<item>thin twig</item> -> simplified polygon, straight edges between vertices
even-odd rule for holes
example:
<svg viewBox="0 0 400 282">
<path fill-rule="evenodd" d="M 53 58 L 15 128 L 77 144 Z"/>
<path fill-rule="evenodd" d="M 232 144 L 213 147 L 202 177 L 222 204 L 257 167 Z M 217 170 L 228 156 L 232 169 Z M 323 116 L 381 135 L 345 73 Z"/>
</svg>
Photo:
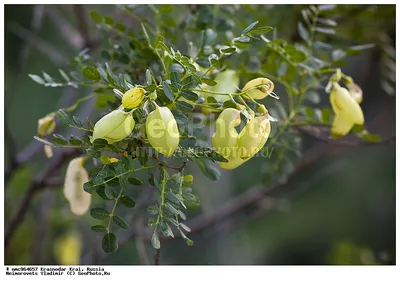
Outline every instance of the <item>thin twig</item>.
<svg viewBox="0 0 400 282">
<path fill-rule="evenodd" d="M 56 5 L 46 5 L 46 6 L 45 10 L 46 14 L 53 23 L 60 33 L 64 37 L 66 42 L 70 44 L 73 48 L 81 49 L 84 44 L 84 40 L 80 33 L 74 29 L 70 23 L 63 17 L 58 8 Z"/>
<path fill-rule="evenodd" d="M 143 218 L 142 216 L 138 216 L 138 217 L 134 224 L 134 227 L 137 231 L 137 235 L 135 238 L 136 249 L 137 249 L 140 262 L 143 265 L 149 265 L 149 259 L 147 254 L 145 245 L 143 239 L 143 226 L 144 226 L 143 222 Z"/>
<path fill-rule="evenodd" d="M 312 137 L 316 139 L 335 146 L 359 147 L 360 146 L 371 146 L 384 145 L 394 143 L 395 139 L 395 135 L 387 137 L 379 141 L 375 142 L 366 141 L 354 135 L 348 135 L 343 137 L 339 139 L 333 139 L 329 136 L 331 136 L 331 128 L 327 126 L 304 125 L 306 126 L 293 126 L 298 130 L 307 134 Z"/>
<path fill-rule="evenodd" d="M 155 265 L 159 265 L 160 258 L 161 248 L 157 249 L 156 250 L 155 254 L 154 263 Z"/>
<path fill-rule="evenodd" d="M 50 58 L 54 64 L 59 65 L 65 64 L 67 61 L 67 56 L 60 51 L 59 48 L 54 47 L 53 45 L 37 36 L 29 30 L 24 28 L 20 24 L 11 22 L 8 25 L 9 30 L 22 39 L 31 41 L 33 46 L 39 51 Z"/>
<path fill-rule="evenodd" d="M 91 39 L 90 34 L 89 27 L 87 19 L 87 11 L 86 11 L 84 6 L 80 4 L 77 4 L 73 6 L 73 7 L 76 18 L 81 35 L 83 37 L 84 41 L 84 48 L 89 48 L 93 47 L 92 44 L 93 43 Z"/>
</svg>

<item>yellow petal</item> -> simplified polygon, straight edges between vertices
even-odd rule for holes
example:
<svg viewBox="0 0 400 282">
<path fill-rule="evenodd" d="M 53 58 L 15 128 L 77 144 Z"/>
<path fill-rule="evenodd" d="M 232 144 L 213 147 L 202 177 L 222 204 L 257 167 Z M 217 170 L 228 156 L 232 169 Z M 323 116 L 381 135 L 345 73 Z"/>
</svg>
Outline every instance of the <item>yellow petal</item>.
<svg viewBox="0 0 400 282">
<path fill-rule="evenodd" d="M 146 122 L 146 133 L 149 141 L 152 147 L 157 151 L 165 156 L 170 157 L 174 152 L 179 144 L 180 137 L 176 121 L 172 113 L 169 108 L 165 107 L 161 107 L 157 106 L 155 110 L 150 113 L 147 117 Z"/>
<path fill-rule="evenodd" d="M 229 108 L 222 111 L 218 118 L 216 122 L 216 131 L 212 137 L 212 143 L 217 152 L 218 152 L 223 156 L 228 159 L 237 155 L 238 139 L 239 136 L 235 128 L 237 126 L 240 124 L 240 111 L 232 108 Z"/>
<path fill-rule="evenodd" d="M 136 87 L 129 90 L 123 95 L 122 99 L 122 103 L 125 109 L 130 109 L 134 108 L 140 105 L 144 98 L 145 91 L 144 89 L 139 87 Z"/>
<path fill-rule="evenodd" d="M 79 264 L 80 260 L 81 252 L 81 243 L 80 236 L 74 232 L 69 234 L 64 235 L 56 239 L 54 246 L 54 252 L 58 263 L 62 265 L 75 265 Z"/>
<path fill-rule="evenodd" d="M 258 78 L 248 81 L 244 87 L 243 86 L 242 92 L 249 90 L 244 97 L 249 96 L 254 99 L 258 100 L 264 98 L 272 92 L 274 88 L 274 83 L 270 80 L 267 78 Z"/>
<path fill-rule="evenodd" d="M 240 134 L 239 141 L 239 157 L 243 159 L 248 159 L 255 155 L 266 143 L 270 133 L 271 128 L 270 125 L 268 113 L 264 115 L 259 117 L 257 117 L 252 119 L 243 129 Z"/>
<path fill-rule="evenodd" d="M 116 158 L 110 158 L 110 163 L 114 163 L 120 161 Z"/>
<path fill-rule="evenodd" d="M 54 119 L 54 113 L 51 113 L 42 118 L 38 120 L 38 135 L 41 137 L 48 135 L 54 132 L 54 131 L 56 127 L 56 123 Z"/>
<path fill-rule="evenodd" d="M 129 136 L 133 129 L 134 129 L 135 123 L 131 113 L 123 111 L 118 109 L 111 112 L 102 118 L 95 124 L 93 134 L 93 140 L 100 138 L 106 140 L 109 144 L 120 141 L 124 139 Z"/>
<path fill-rule="evenodd" d="M 81 215 L 85 214 L 89 208 L 91 203 L 91 195 L 83 190 L 83 184 L 88 181 L 88 174 L 85 168 L 83 167 L 84 157 L 79 157 L 71 160 L 67 168 L 64 185 L 64 194 L 70 205 L 70 209 L 74 214 Z"/>
<path fill-rule="evenodd" d="M 336 115 L 334 119 L 331 132 L 332 132 L 333 137 L 340 137 L 345 135 L 348 134 L 354 125 L 354 123 L 350 121 L 345 116 L 341 115 Z"/>
<path fill-rule="evenodd" d="M 238 134 L 235 128 L 240 124 L 240 111 L 230 108 L 224 110 L 217 119 L 216 126 L 216 131 L 212 137 L 212 143 L 216 151 L 226 158 L 229 162 L 221 162 L 219 167 L 230 170 L 234 169 L 241 165 L 255 155 L 265 144 L 268 138 L 270 131 L 270 125 L 268 117 L 268 114 L 254 118 L 244 127 L 242 131 Z"/>
<path fill-rule="evenodd" d="M 347 89 L 342 87 L 337 83 L 333 83 L 333 88 L 330 97 L 331 104 L 336 115 L 342 115 L 342 117 L 355 124 L 364 124 L 364 116 L 361 108 L 357 102 L 352 98 Z"/>
</svg>

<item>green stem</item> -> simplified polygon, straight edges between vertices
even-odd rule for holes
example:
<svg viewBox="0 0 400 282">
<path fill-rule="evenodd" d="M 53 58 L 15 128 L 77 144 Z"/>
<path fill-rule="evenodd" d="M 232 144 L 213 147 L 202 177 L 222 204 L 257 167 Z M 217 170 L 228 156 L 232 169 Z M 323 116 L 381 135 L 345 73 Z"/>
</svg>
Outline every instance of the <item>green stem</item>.
<svg viewBox="0 0 400 282">
<path fill-rule="evenodd" d="M 121 197 L 124 190 L 124 186 L 122 184 L 121 187 L 118 197 L 117 195 L 117 198 L 115 198 L 115 202 L 113 207 L 109 218 L 109 222 L 107 228 L 108 232 L 110 230 L 110 226 L 112 221 L 113 215 L 114 217 L 115 212 L 118 202 Z"/>
<path fill-rule="evenodd" d="M 87 100 L 95 96 L 95 94 L 93 93 L 91 94 L 86 96 L 79 99 L 72 105 L 66 108 L 61 109 L 64 110 L 66 112 L 70 112 L 74 110 L 78 107 L 78 105 Z"/>
<path fill-rule="evenodd" d="M 157 226 L 159 225 L 161 218 L 162 220 L 163 214 L 163 208 L 165 204 L 165 192 L 166 180 L 167 170 L 163 167 L 162 166 L 163 172 L 163 177 L 161 189 L 161 193 L 160 195 L 161 199 L 160 210 L 157 218 L 156 225 Z"/>
<path fill-rule="evenodd" d="M 115 179 L 130 173 L 142 170 L 145 169 L 156 168 L 159 166 L 145 166 L 147 167 L 142 167 L 137 169 L 129 170 L 125 172 L 115 176 L 99 184 L 94 185 L 89 187 L 89 189 L 97 186 L 105 184 L 113 180 L 114 179 Z"/>
</svg>

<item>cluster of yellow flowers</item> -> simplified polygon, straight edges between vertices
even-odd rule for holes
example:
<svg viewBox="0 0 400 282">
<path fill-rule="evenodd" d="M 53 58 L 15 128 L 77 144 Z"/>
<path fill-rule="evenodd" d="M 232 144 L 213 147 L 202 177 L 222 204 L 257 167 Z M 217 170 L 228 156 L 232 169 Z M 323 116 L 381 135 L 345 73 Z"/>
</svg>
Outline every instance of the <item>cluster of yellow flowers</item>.
<svg viewBox="0 0 400 282">
<path fill-rule="evenodd" d="M 93 134 L 93 140 L 100 138 L 107 140 L 109 144 L 123 140 L 131 134 L 135 126 L 135 122 L 132 116 L 132 111 L 126 111 L 123 109 L 134 109 L 140 106 L 144 98 L 145 90 L 139 87 L 135 87 L 126 92 L 122 98 L 122 106 L 103 117 L 95 124 Z M 159 107 L 156 103 L 155 105 L 156 109 L 149 113 L 146 120 L 146 131 L 149 142 L 156 151 L 169 157 L 174 153 L 179 143 L 179 134 L 176 120 L 168 107 Z"/>
<path fill-rule="evenodd" d="M 238 134 L 235 128 L 240 124 L 240 110 L 229 108 L 222 111 L 217 120 L 216 131 L 212 138 L 213 145 L 217 151 L 229 161 L 226 163 L 221 163 L 221 167 L 227 169 L 234 169 L 248 160 L 258 152 L 265 144 L 268 138 L 270 131 L 269 115 L 265 107 L 261 107 L 261 115 L 256 117 L 251 118 L 241 132 Z M 124 110 L 137 108 L 144 99 L 145 90 L 139 87 L 135 87 L 124 94 L 122 98 L 122 106 L 103 117 L 94 125 L 93 139 L 101 138 L 107 140 L 109 144 L 120 141 L 129 136 L 136 125 L 131 113 Z M 161 107 L 154 103 L 156 108 L 152 112 L 148 114 L 146 121 L 146 133 L 149 142 L 154 149 L 170 158 L 178 146 L 180 138 L 176 120 L 168 107 Z M 244 87 L 242 91 L 245 98 L 258 100 L 264 98 L 272 92 L 274 85 L 268 78 L 257 78 L 248 82 Z"/>
<path fill-rule="evenodd" d="M 271 119 L 265 106 L 258 103 L 257 115 L 252 111 L 247 112 L 244 128 L 239 133 L 236 129 L 241 123 L 240 115 L 245 108 L 237 103 L 237 108 L 226 108 L 219 115 L 216 122 L 216 129 L 212 137 L 212 144 L 216 151 L 222 155 L 229 162 L 221 162 L 220 167 L 226 169 L 235 169 L 250 159 L 262 149 L 267 142 L 271 129 L 270 121 Z M 363 113 L 359 104 L 362 100 L 362 90 L 351 78 L 343 75 L 346 88 L 340 86 L 337 79 L 332 79 L 330 86 L 330 99 L 335 115 L 332 127 L 332 135 L 341 137 L 349 133 L 354 125 L 362 125 L 364 121 Z M 94 126 L 92 141 L 99 138 L 105 139 L 109 144 L 123 140 L 131 134 L 135 127 L 135 121 L 132 115 L 133 110 L 141 106 L 145 96 L 145 90 L 140 87 L 135 87 L 126 92 L 122 98 L 122 105 L 117 109 L 102 117 Z M 155 109 L 147 115 L 145 127 L 148 141 L 155 150 L 168 157 L 172 156 L 178 146 L 180 138 L 177 123 L 169 107 L 161 107 L 154 103 Z M 73 159 L 68 167 L 64 190 L 65 195 L 70 203 L 72 212 L 76 214 L 84 214 L 90 206 L 90 194 L 84 193 L 81 188 L 88 178 L 87 173 L 83 166 L 84 157 Z M 253 101 L 263 99 L 269 95 L 273 96 L 274 83 L 266 78 L 256 78 L 246 83 L 239 95 Z M 39 134 L 43 136 L 54 130 L 55 125 L 53 116 L 47 116 L 39 121 Z M 224 76 L 232 76 L 232 72 L 227 71 L 220 74 Z M 156 93 L 152 93 L 147 97 L 153 102 L 156 97 L 151 97 Z M 115 162 L 119 160 L 107 157 L 107 162 Z M 222 94 L 219 98 L 226 99 Z M 238 82 L 234 73 L 234 79 Z M 219 89 L 223 94 L 223 89 Z"/>
</svg>

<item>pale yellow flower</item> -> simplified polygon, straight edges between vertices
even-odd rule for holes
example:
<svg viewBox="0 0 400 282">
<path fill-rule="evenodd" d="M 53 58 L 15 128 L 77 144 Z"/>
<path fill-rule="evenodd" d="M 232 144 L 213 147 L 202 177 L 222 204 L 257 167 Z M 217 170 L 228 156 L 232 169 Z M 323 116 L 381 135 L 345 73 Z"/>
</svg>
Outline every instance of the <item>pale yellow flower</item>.
<svg viewBox="0 0 400 282">
<path fill-rule="evenodd" d="M 83 167 L 84 157 L 79 157 L 71 160 L 67 168 L 64 185 L 64 194 L 70 205 L 70 209 L 74 214 L 81 215 L 85 214 L 89 208 L 91 203 L 91 195 L 83 190 L 84 183 L 88 182 L 88 174 L 85 168 Z"/>
<path fill-rule="evenodd" d="M 136 87 L 129 90 L 123 95 L 122 99 L 122 103 L 125 109 L 130 109 L 134 108 L 140 105 L 144 98 L 145 91 L 144 89 L 139 87 Z"/>
<path fill-rule="evenodd" d="M 172 113 L 169 108 L 156 106 L 156 109 L 150 113 L 147 117 L 146 122 L 146 133 L 149 141 L 151 145 L 155 150 L 164 155 L 168 157 L 172 156 L 177 147 L 179 143 L 180 138 L 177 123 Z"/>
<path fill-rule="evenodd" d="M 335 114 L 335 116 L 332 127 L 332 136 L 343 136 L 349 133 L 354 125 L 364 125 L 364 117 L 363 112 L 356 100 L 352 97 L 347 89 L 342 87 L 336 82 L 333 83 L 333 88 L 330 94 L 330 101 Z"/>
<path fill-rule="evenodd" d="M 135 123 L 131 113 L 118 109 L 111 112 L 102 118 L 96 123 L 94 127 L 93 136 L 92 141 L 99 138 L 107 140 L 109 144 L 120 141 L 124 139 L 129 136 L 133 129 L 134 129 Z"/>
</svg>

